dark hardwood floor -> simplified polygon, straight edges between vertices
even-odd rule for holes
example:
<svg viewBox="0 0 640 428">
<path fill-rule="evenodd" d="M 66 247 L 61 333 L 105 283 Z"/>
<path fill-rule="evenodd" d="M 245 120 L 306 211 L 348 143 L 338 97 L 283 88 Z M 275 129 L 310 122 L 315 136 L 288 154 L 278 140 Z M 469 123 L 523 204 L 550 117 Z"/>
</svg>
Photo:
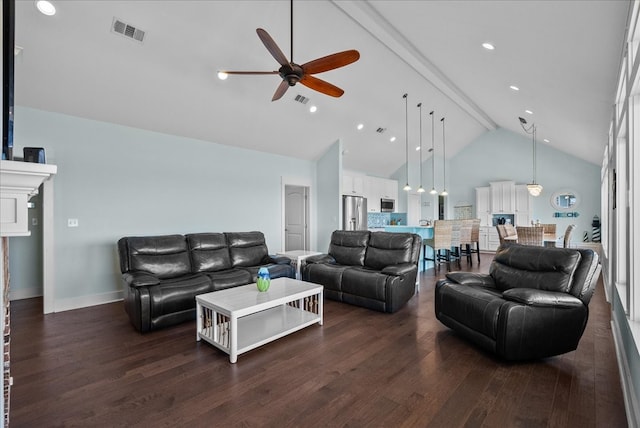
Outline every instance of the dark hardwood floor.
<svg viewBox="0 0 640 428">
<path fill-rule="evenodd" d="M 96 427 L 127 426 L 161 427 L 195 426 L 352 427 L 623 427 L 627 425 L 610 324 L 610 313 L 601 282 L 590 305 L 590 318 L 578 351 L 536 362 L 509 364 L 496 359 L 467 343 L 437 321 L 433 312 L 433 291 L 436 277 L 431 269 L 421 276 L 421 292 L 396 314 L 385 314 L 331 301 L 325 303 L 324 326 L 315 325 L 240 356 L 236 364 L 230 364 L 226 354 L 195 338 L 195 321 L 141 336 L 130 326 L 121 302 L 43 316 L 41 298 L 11 302 L 11 369 L 14 380 L 11 397 L 10 426 L 17 427 L 87 426 Z M 488 271 L 491 255 L 483 254 L 480 268 L 475 262 L 472 270 Z"/>
</svg>

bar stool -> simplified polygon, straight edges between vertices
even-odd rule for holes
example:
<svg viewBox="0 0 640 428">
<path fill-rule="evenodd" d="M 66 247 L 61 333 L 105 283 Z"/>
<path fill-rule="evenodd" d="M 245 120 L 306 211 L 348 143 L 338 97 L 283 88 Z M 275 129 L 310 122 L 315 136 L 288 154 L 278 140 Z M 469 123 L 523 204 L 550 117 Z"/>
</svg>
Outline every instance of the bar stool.
<svg viewBox="0 0 640 428">
<path fill-rule="evenodd" d="M 472 243 L 471 239 L 472 235 L 473 219 L 466 219 L 462 220 L 460 230 L 460 238 L 459 247 L 460 257 L 466 256 L 468 264 L 469 262 L 472 266 L 472 259 L 470 249 Z"/>
<path fill-rule="evenodd" d="M 539 246 L 544 246 L 544 231 L 542 227 L 535 226 L 531 227 L 523 227 L 519 226 L 516 227 L 518 238 L 517 242 L 522 245 Z"/>
<path fill-rule="evenodd" d="M 576 227 L 576 224 L 572 224 L 567 227 L 567 228 L 564 235 L 563 243 L 563 247 L 565 248 L 569 248 L 571 241 L 571 236 Z"/>
<path fill-rule="evenodd" d="M 480 256 L 479 239 L 480 219 L 473 219 L 472 227 L 471 242 L 470 248 L 469 252 L 477 254 L 478 263 L 480 263 Z M 473 246 L 474 242 L 476 247 L 474 250 Z"/>
<path fill-rule="evenodd" d="M 451 242 L 450 261 L 456 261 L 461 268 L 460 261 L 461 256 L 460 247 L 460 234 L 461 232 L 462 220 L 444 220 L 450 222 L 452 227 L 451 236 Z"/>
<path fill-rule="evenodd" d="M 439 270 L 440 262 L 446 262 L 449 270 L 450 270 L 450 256 L 451 242 L 452 226 L 451 222 L 444 220 L 436 220 L 434 223 L 433 234 L 433 238 L 424 238 L 422 242 L 423 244 L 423 269 L 425 271 L 426 261 L 434 261 L 434 274 L 437 268 Z M 426 258 L 426 249 L 427 245 L 433 249 L 433 258 Z M 444 251 L 444 255 L 440 252 Z"/>
</svg>

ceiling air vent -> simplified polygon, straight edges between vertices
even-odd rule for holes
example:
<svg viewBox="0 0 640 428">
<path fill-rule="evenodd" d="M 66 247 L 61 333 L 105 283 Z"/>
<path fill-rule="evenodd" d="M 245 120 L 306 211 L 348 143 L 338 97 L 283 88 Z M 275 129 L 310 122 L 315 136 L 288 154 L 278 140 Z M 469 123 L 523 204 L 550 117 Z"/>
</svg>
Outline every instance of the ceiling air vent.
<svg viewBox="0 0 640 428">
<path fill-rule="evenodd" d="M 142 43 L 144 39 L 145 35 L 145 31 L 141 30 L 118 19 L 114 17 L 112 25 L 112 32 L 116 33 L 128 38 Z"/>
<path fill-rule="evenodd" d="M 307 104 L 309 100 L 310 99 L 301 95 L 296 95 L 295 100 L 296 101 L 303 104 Z"/>
<path fill-rule="evenodd" d="M 376 130 L 376 132 L 381 134 L 385 132 L 386 130 L 386 128 L 378 127 Z"/>
</svg>

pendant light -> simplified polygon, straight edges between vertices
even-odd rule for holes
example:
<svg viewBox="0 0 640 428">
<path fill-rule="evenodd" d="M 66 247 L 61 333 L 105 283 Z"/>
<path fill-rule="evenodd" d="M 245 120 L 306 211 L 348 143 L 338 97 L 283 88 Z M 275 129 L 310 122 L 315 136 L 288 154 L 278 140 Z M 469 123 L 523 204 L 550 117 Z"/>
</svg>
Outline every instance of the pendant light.
<svg viewBox="0 0 640 428">
<path fill-rule="evenodd" d="M 402 96 L 405 100 L 405 129 L 406 151 L 406 169 L 407 181 L 403 189 L 403 190 L 407 191 L 411 191 L 411 187 L 408 182 L 409 180 L 409 174 L 408 151 L 408 94 L 406 93 Z"/>
<path fill-rule="evenodd" d="M 442 124 L 443 138 L 443 191 L 439 194 L 442 196 L 447 196 L 448 194 L 447 190 L 446 189 L 446 158 L 445 137 L 445 120 L 444 116 L 441 120 Z"/>
<path fill-rule="evenodd" d="M 420 103 L 416 106 L 419 108 L 419 129 L 420 133 L 419 137 L 420 145 L 420 152 L 419 179 L 420 179 L 419 183 L 419 187 L 417 190 L 418 193 L 424 193 L 425 191 L 422 184 L 422 162 L 423 154 L 422 156 L 423 151 L 422 142 L 422 103 Z"/>
<path fill-rule="evenodd" d="M 432 125 L 431 147 L 432 159 L 432 188 L 430 192 L 430 194 L 435 195 L 438 193 L 435 187 L 435 158 L 434 135 L 435 131 L 434 118 L 434 111 L 431 111 L 430 113 Z"/>
<path fill-rule="evenodd" d="M 524 125 L 527 125 L 527 121 L 523 118 L 519 117 L 520 124 L 527 133 L 532 135 L 532 166 L 533 176 L 532 183 L 527 184 L 527 189 L 530 194 L 535 197 L 539 196 L 542 192 L 543 188 L 540 184 L 536 183 L 536 175 L 537 153 L 537 148 L 536 135 L 537 129 L 535 124 L 531 124 L 528 128 Z"/>
</svg>

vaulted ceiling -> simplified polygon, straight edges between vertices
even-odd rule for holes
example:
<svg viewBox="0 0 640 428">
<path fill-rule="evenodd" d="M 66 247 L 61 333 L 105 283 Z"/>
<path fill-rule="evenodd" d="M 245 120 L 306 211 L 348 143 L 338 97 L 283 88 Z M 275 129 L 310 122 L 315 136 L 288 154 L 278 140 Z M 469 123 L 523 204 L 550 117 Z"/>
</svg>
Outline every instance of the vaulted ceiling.
<svg viewBox="0 0 640 428">
<path fill-rule="evenodd" d="M 23 49 L 16 57 L 15 104 L 149 130 L 311 160 L 316 159 L 339 138 L 345 146 L 344 167 L 386 177 L 405 163 L 405 121 L 412 160 L 419 156 L 414 149 L 419 143 L 419 110 L 416 104 L 422 102 L 423 146 L 431 146 L 431 110 L 436 112 L 436 152 L 442 149 L 440 118 L 446 117 L 447 158 L 453 156 L 484 132 L 500 127 L 524 134 L 517 116 L 537 125 L 538 141 L 599 165 L 608 136 L 629 8 L 628 0 L 546 1 L 294 1 L 293 6 L 293 60 L 299 64 L 338 51 L 357 48 L 362 58 L 350 66 L 316 75 L 346 91 L 340 99 L 322 95 L 299 84 L 289 89 L 281 101 L 270 101 L 280 81 L 279 76 L 232 76 L 223 81 L 216 78 L 217 70 L 277 70 L 279 66 L 256 35 L 256 28 L 266 29 L 288 58 L 290 54 L 290 1 L 54 1 L 58 13 L 51 17 L 40 14 L 32 1 L 16 1 L 16 44 Z M 115 18 L 146 32 L 142 44 L 110 31 Z M 306 105 L 293 100 L 298 94 L 310 99 Z M 480 45 L 490 41 L 496 48 L 490 52 Z M 406 118 L 404 94 L 408 94 L 408 118 Z M 310 105 L 318 106 L 315 114 L 308 111 Z"/>
</svg>

